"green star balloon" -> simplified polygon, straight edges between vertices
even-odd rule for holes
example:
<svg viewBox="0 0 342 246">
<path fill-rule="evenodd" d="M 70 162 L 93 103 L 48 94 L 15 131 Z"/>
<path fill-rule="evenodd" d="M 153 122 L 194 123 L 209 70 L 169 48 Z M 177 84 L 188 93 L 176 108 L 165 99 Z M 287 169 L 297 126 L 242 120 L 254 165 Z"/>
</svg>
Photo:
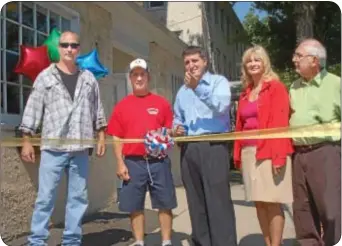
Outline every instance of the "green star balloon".
<svg viewBox="0 0 342 246">
<path fill-rule="evenodd" d="M 49 57 L 51 62 L 58 62 L 60 57 L 59 56 L 59 52 L 58 47 L 59 41 L 61 34 L 56 28 L 53 28 L 50 34 L 43 44 L 47 46 L 48 50 Z"/>
</svg>

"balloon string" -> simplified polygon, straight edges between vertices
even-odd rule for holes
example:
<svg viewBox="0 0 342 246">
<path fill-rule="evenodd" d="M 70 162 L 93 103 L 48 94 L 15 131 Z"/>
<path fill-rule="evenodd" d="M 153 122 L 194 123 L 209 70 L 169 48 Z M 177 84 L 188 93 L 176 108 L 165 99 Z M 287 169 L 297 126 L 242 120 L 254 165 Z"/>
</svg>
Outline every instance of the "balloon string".
<svg viewBox="0 0 342 246">
<path fill-rule="evenodd" d="M 289 138 L 312 137 L 324 137 L 328 136 L 333 137 L 340 137 L 341 133 L 341 127 L 340 122 L 336 123 L 330 123 L 306 126 L 276 128 L 256 130 L 242 131 L 216 134 L 212 134 L 193 136 L 185 136 L 173 138 L 174 142 L 183 142 L 206 141 L 227 141 L 249 139 L 262 139 Z M 81 139 L 59 138 L 41 138 L 36 136 L 29 139 L 34 146 L 39 146 L 43 144 L 50 145 L 81 144 L 96 144 L 97 139 Z M 1 146 L 6 147 L 17 147 L 22 145 L 23 138 L 19 137 L 11 137 L 1 139 Z M 143 143 L 145 139 L 106 139 L 105 142 L 108 145 L 114 144 L 114 142 L 129 143 Z"/>
</svg>

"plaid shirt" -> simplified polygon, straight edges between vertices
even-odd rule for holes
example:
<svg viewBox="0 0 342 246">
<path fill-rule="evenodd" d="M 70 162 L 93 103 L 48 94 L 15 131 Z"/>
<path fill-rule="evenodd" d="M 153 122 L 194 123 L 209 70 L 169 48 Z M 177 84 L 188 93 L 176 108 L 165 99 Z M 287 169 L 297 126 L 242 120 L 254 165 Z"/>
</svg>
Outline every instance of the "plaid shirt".
<svg viewBox="0 0 342 246">
<path fill-rule="evenodd" d="M 95 138 L 95 131 L 107 126 L 107 123 L 100 97 L 98 82 L 90 71 L 85 70 L 81 70 L 78 77 L 75 93 L 73 102 L 70 95 L 62 81 L 55 64 L 52 64 L 37 76 L 25 108 L 21 124 L 19 128 L 22 132 L 33 135 L 41 125 L 42 131 L 42 141 L 41 150 L 45 149 L 59 151 L 80 151 L 95 147 L 90 143 L 83 143 L 79 142 L 70 144 L 63 143 L 55 140 L 50 142 L 43 139 L 67 139 L 87 140 Z"/>
</svg>

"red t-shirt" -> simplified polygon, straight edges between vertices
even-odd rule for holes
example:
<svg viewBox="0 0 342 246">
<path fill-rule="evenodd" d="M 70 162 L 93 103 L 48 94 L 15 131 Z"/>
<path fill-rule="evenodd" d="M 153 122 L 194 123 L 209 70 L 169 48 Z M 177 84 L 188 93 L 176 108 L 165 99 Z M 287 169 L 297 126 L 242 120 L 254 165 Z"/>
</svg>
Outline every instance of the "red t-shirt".
<svg viewBox="0 0 342 246">
<path fill-rule="evenodd" d="M 171 106 L 167 100 L 160 96 L 152 93 L 150 93 L 146 96 L 142 97 L 138 97 L 134 95 L 130 95 L 126 97 L 114 106 L 113 112 L 109 121 L 107 129 L 107 134 L 121 138 L 138 138 L 143 139 L 148 130 L 155 130 L 162 127 L 171 128 L 173 117 Z M 130 155 L 140 156 L 145 155 L 145 148 L 143 143 L 123 143 L 123 155 L 127 156 Z"/>
</svg>

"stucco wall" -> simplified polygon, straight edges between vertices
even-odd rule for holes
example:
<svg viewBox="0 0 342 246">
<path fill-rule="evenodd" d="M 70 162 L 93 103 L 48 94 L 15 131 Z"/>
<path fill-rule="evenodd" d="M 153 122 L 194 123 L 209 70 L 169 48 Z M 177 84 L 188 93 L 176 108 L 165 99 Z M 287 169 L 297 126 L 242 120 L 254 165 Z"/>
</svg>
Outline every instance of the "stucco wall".
<svg viewBox="0 0 342 246">
<path fill-rule="evenodd" d="M 150 49 L 149 62 L 151 69 L 151 80 L 152 90 L 157 93 L 167 98 L 171 103 L 172 101 L 172 75 L 182 77 L 184 77 L 183 61 L 181 58 L 181 54 L 182 50 L 179 50 L 179 54 L 175 55 L 171 54 L 164 48 L 157 43 L 150 43 Z"/>
<path fill-rule="evenodd" d="M 167 2 L 165 7 L 157 8 L 151 8 L 147 10 L 152 13 L 159 19 L 166 24 L 169 29 L 173 31 L 177 31 L 182 30 L 182 31 L 179 37 L 187 44 L 199 45 L 196 38 L 198 36 L 202 36 L 203 32 L 202 24 L 201 20 L 202 16 L 200 5 L 202 4 L 199 2 Z"/>
<path fill-rule="evenodd" d="M 113 73 L 126 73 L 130 62 L 135 59 L 135 57 L 124 52 L 114 47 L 113 48 Z"/>
</svg>

